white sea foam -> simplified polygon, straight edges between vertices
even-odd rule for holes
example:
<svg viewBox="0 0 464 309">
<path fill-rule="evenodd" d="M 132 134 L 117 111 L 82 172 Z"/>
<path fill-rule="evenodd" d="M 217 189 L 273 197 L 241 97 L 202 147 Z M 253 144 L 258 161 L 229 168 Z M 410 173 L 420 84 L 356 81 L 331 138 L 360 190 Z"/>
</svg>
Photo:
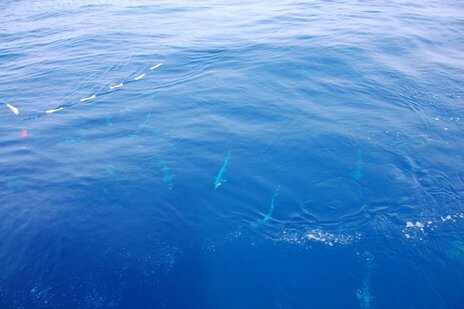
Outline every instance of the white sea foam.
<svg viewBox="0 0 464 309">
<path fill-rule="evenodd" d="M 447 215 L 446 217 L 441 217 L 441 220 L 444 222 L 452 219 L 451 215 Z"/>
<path fill-rule="evenodd" d="M 426 235 L 431 231 L 432 231 L 440 225 L 448 221 L 455 222 L 459 219 L 464 219 L 464 213 L 457 213 L 457 214 L 442 216 L 434 220 L 428 220 L 426 224 L 419 221 L 414 222 L 412 221 L 406 221 L 405 227 L 402 231 L 406 238 L 411 239 L 416 239 L 423 240 Z"/>
<path fill-rule="evenodd" d="M 358 233 L 354 235 L 339 234 L 327 232 L 320 229 L 313 229 L 302 233 L 296 232 L 288 232 L 284 230 L 276 236 L 272 237 L 273 240 L 279 242 L 285 242 L 292 243 L 300 245 L 305 245 L 309 243 L 314 242 L 320 243 L 328 246 L 345 245 L 349 245 L 354 241 L 360 239 L 362 235 Z"/>
</svg>

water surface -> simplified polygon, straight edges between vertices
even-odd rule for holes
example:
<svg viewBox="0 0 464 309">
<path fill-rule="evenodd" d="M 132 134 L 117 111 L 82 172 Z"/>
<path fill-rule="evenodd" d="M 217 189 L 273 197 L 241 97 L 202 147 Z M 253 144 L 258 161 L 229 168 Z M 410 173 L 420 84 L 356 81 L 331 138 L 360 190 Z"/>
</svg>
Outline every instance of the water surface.
<svg viewBox="0 0 464 309">
<path fill-rule="evenodd" d="M 461 308 L 464 303 L 464 160 L 463 146 L 464 6 L 458 1 L 227 1 L 10 1 L 0 3 L 0 190 L 0 307 L 9 308 Z M 18 108 L 18 116 L 6 104 Z"/>
</svg>

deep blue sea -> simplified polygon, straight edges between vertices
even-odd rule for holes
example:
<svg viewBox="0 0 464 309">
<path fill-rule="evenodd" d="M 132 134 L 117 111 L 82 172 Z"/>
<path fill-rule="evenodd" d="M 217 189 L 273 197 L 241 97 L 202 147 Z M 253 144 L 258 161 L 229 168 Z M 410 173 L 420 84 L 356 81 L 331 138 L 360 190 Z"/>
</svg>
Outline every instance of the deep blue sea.
<svg viewBox="0 0 464 309">
<path fill-rule="evenodd" d="M 394 1 L 250 1 L 106 1 L 4 0 L 0 5 L 0 308 L 362 308 L 464 308 L 464 2 L 456 0 Z"/>
</svg>

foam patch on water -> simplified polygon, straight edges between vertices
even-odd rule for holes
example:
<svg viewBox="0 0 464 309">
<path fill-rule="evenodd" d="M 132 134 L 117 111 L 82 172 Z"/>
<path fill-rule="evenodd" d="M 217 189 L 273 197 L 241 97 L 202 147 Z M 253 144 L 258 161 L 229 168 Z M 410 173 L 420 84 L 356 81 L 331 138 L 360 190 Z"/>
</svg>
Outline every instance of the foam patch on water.
<svg viewBox="0 0 464 309">
<path fill-rule="evenodd" d="M 345 245 L 349 245 L 355 241 L 360 240 L 362 236 L 359 232 L 353 235 L 343 234 L 338 234 L 324 231 L 320 229 L 313 229 L 303 233 L 282 231 L 273 240 L 279 242 L 285 242 L 303 245 L 311 243 L 318 243 L 323 244 L 328 246 Z"/>
<path fill-rule="evenodd" d="M 361 234 L 356 234 L 355 236 L 349 235 L 337 234 L 325 232 L 321 230 L 317 229 L 309 232 L 304 236 L 311 241 L 315 241 L 323 243 L 327 245 L 332 246 L 336 244 L 344 245 L 348 245 L 352 243 L 354 240 L 359 239 L 361 238 Z"/>
<path fill-rule="evenodd" d="M 40 304 L 46 305 L 49 303 L 50 299 L 52 296 L 52 287 L 44 285 L 41 281 L 37 281 L 33 286 L 30 291 L 31 295 L 36 302 Z"/>
<path fill-rule="evenodd" d="M 283 230 L 279 232 L 270 234 L 259 234 L 267 241 L 269 241 L 275 244 L 282 243 L 286 243 L 303 247 L 309 250 L 314 245 L 319 244 L 330 247 L 343 246 L 348 246 L 362 238 L 362 234 L 358 233 L 352 235 L 346 234 L 340 234 L 323 231 L 322 229 L 314 229 L 307 231 L 291 231 Z M 242 231 L 238 230 L 233 232 L 228 233 L 225 237 L 221 237 L 221 242 L 214 237 L 210 238 L 205 244 L 203 248 L 206 252 L 214 255 L 222 246 L 226 242 L 233 242 L 239 240 L 248 242 L 250 246 L 255 246 L 257 243 L 256 239 L 250 238 L 247 230 Z"/>
<path fill-rule="evenodd" d="M 458 221 L 464 219 L 464 213 L 458 213 L 453 215 L 449 214 L 433 219 L 418 221 L 415 220 L 411 221 L 407 221 L 405 224 L 405 228 L 401 231 L 407 239 L 416 239 L 423 240 L 425 236 L 436 228 L 446 223 L 454 223 Z"/>
</svg>

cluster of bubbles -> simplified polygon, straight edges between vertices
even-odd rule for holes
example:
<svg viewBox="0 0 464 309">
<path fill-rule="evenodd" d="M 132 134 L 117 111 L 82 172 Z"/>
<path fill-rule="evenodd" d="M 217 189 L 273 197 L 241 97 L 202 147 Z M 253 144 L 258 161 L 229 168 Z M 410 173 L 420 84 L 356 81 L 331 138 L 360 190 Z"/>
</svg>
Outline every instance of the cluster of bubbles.
<svg viewBox="0 0 464 309">
<path fill-rule="evenodd" d="M 321 229 L 311 229 L 311 230 L 302 232 L 288 231 L 284 230 L 274 236 L 269 237 L 275 242 L 285 242 L 304 246 L 313 243 L 318 243 L 332 247 L 338 245 L 349 245 L 358 240 L 362 239 L 362 234 L 358 233 L 353 235 L 339 234 L 324 231 Z"/>
<path fill-rule="evenodd" d="M 407 239 L 413 239 L 424 240 L 425 235 L 426 236 L 440 225 L 448 222 L 456 222 L 460 220 L 464 219 L 464 213 L 460 212 L 455 214 L 450 214 L 437 218 L 433 218 L 428 220 L 424 220 L 418 221 L 420 220 L 407 221 L 404 228 L 402 232 Z"/>
</svg>

